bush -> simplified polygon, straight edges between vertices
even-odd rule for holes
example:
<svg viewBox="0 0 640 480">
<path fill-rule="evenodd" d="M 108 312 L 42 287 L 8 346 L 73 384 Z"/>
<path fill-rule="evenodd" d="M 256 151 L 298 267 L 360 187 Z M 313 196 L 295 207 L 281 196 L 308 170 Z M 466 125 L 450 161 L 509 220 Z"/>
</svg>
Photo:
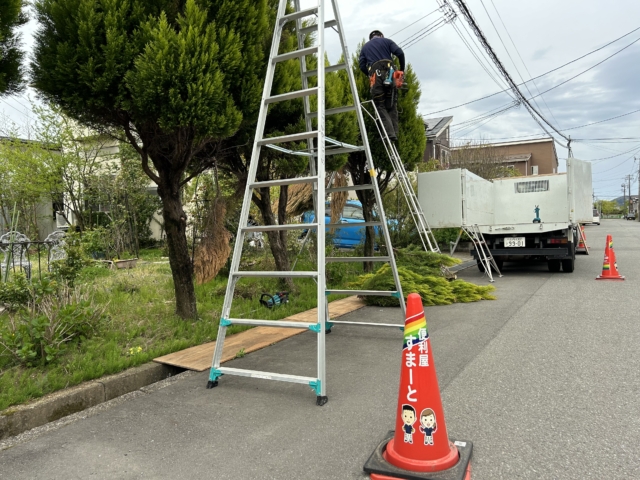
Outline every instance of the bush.
<svg viewBox="0 0 640 480">
<path fill-rule="evenodd" d="M 83 247 L 81 239 L 78 234 L 73 233 L 65 236 L 65 246 L 66 258 L 62 260 L 53 261 L 50 265 L 52 273 L 56 278 L 72 286 L 81 270 L 90 264 L 90 262 Z"/>
<path fill-rule="evenodd" d="M 29 288 L 29 298 L 27 306 L 9 315 L 5 322 L 0 323 L 0 356 L 10 357 L 17 363 L 28 366 L 51 363 L 62 354 L 69 344 L 80 342 L 94 334 L 104 320 L 107 305 L 96 306 L 89 295 L 78 290 L 72 290 L 67 287 L 54 288 L 55 283 L 50 282 L 43 288 Z"/>
</svg>

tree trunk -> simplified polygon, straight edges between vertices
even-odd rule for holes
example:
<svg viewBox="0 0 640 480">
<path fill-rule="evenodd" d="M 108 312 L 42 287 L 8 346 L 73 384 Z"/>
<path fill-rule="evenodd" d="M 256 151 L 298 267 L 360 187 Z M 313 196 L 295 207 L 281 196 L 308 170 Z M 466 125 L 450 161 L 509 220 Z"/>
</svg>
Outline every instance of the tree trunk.
<svg viewBox="0 0 640 480">
<path fill-rule="evenodd" d="M 271 251 L 278 271 L 290 271 L 291 267 L 287 252 L 287 231 L 268 231 L 267 234 Z M 276 218 L 272 209 L 269 188 L 264 188 L 260 190 L 260 196 L 254 195 L 253 200 L 260 210 L 263 219 L 264 225 L 277 225 Z M 282 223 L 286 223 L 286 210 L 287 196 L 288 188 L 285 186 L 281 188 L 278 209 L 278 220 Z M 283 278 L 282 280 L 290 290 L 293 286 L 291 278 Z"/>
<path fill-rule="evenodd" d="M 174 176 L 168 179 L 162 178 L 158 190 L 163 206 L 163 216 L 175 293 L 176 301 L 176 314 L 185 319 L 195 319 L 197 315 L 196 304 L 196 299 L 193 278 L 193 268 L 188 248 L 186 232 L 187 222 L 187 216 L 183 209 L 180 193 L 179 177 Z"/>
</svg>

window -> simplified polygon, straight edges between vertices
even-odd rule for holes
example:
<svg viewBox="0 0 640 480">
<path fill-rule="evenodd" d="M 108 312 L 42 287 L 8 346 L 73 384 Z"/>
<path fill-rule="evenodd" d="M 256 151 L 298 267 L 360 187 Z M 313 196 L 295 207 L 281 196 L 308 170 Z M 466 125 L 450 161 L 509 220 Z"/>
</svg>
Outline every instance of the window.
<svg viewBox="0 0 640 480">
<path fill-rule="evenodd" d="M 363 212 L 361 207 L 347 205 L 344 209 L 342 214 L 343 218 L 347 218 L 354 219 L 364 220 Z"/>
<path fill-rule="evenodd" d="M 532 167 L 531 165 L 531 174 L 534 175 L 538 175 L 538 167 L 537 165 L 533 165 Z"/>
<path fill-rule="evenodd" d="M 519 182 L 514 185 L 516 193 L 530 193 L 548 191 L 549 189 L 549 180 L 536 180 L 538 181 Z"/>
</svg>

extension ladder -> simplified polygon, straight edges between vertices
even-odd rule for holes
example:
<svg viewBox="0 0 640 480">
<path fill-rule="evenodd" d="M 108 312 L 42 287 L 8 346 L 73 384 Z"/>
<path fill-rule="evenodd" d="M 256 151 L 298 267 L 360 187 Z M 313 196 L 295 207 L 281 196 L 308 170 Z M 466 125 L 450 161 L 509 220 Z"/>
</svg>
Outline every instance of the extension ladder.
<svg viewBox="0 0 640 480">
<path fill-rule="evenodd" d="M 333 324 L 351 324 L 402 328 L 403 320 L 396 324 L 382 324 L 359 322 L 329 321 L 327 294 L 336 294 L 392 296 L 398 298 L 404 320 L 405 306 L 385 215 L 377 182 L 356 85 L 336 0 L 331 0 L 335 19 L 326 20 L 324 0 L 319 0 L 317 6 L 301 10 L 299 0 L 294 0 L 295 12 L 286 14 L 288 0 L 280 0 L 277 13 L 274 32 L 244 197 L 220 322 L 207 388 L 215 388 L 221 375 L 234 375 L 309 385 L 316 394 L 316 405 L 324 405 L 327 401 L 325 335 Z M 317 334 L 317 377 L 309 377 L 220 366 L 227 328 L 232 325 L 244 325 L 293 328 L 307 328 Z M 234 291 L 238 280 L 244 277 L 299 278 L 312 278 L 317 284 L 317 323 L 230 318 Z M 387 246 L 387 255 L 356 257 L 325 257 L 326 228 L 341 228 L 342 224 L 325 224 L 325 197 L 326 193 L 372 189 L 378 209 L 378 221 L 358 223 L 360 227 L 379 226 Z M 253 231 L 316 229 L 317 235 L 317 271 L 240 271 L 240 265 L 245 235 Z M 314 223 L 259 226 L 247 226 L 247 222 L 253 190 L 302 183 L 313 184 Z M 373 291 L 326 289 L 325 263 L 346 262 L 388 262 L 392 270 L 395 286 L 394 291 Z M 331 188 L 325 187 L 325 156 L 362 151 L 366 157 L 366 168 L 371 178 L 371 184 Z M 262 147 L 274 148 L 284 155 L 303 155 L 309 158 L 309 175 L 301 177 L 258 182 L 256 175 Z M 264 138 L 264 133 L 269 104 L 298 98 L 303 99 L 306 131 L 279 137 Z M 355 111 L 363 145 L 357 147 L 325 137 L 325 116 Z M 337 108 L 325 109 L 325 73 L 346 70 L 354 104 Z M 302 90 L 277 95 L 271 93 L 276 64 L 293 59 L 299 59 L 302 79 Z M 325 30 L 329 28 L 335 30 L 339 37 L 344 63 L 325 67 Z M 298 44 L 298 50 L 278 54 L 283 27 L 289 22 L 295 22 Z M 317 70 L 307 70 L 305 55 L 317 55 Z M 306 142 L 307 150 L 292 150 L 285 147 L 289 142 Z M 305 46 L 305 37 L 316 34 L 316 44 L 310 47 Z M 317 96 L 317 112 L 311 112 L 310 99 L 312 95 Z M 309 79 L 312 75 L 317 77 L 317 86 L 309 88 Z M 313 128 L 312 120 L 317 118 L 317 129 Z M 302 24 L 304 18 L 314 20 Z"/>
<path fill-rule="evenodd" d="M 373 119 L 395 173 L 402 192 L 416 227 L 425 251 L 441 253 L 439 247 L 431 229 L 425 217 L 412 184 L 396 147 L 389 138 L 377 108 L 374 102 L 370 100 L 366 102 L 362 102 L 363 111 Z M 373 109 L 373 116 L 365 107 L 366 104 L 370 104 Z"/>
<path fill-rule="evenodd" d="M 494 282 L 492 271 L 492 267 L 500 278 L 502 275 L 495 260 L 491 254 L 484 237 L 478 225 L 476 224 L 468 226 L 464 225 L 461 227 L 470 238 L 475 247 L 478 258 L 478 260 L 483 267 L 485 272 L 489 278 L 490 282 Z"/>
</svg>

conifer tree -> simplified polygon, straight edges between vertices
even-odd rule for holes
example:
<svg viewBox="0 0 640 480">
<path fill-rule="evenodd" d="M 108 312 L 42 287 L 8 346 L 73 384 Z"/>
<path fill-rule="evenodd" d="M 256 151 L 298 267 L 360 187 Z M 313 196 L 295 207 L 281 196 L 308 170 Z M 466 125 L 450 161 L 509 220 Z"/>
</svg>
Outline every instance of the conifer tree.
<svg viewBox="0 0 640 480">
<path fill-rule="evenodd" d="M 2 0 L 0 3 L 0 96 L 19 92 L 23 87 L 23 70 L 22 65 L 23 53 L 20 47 L 20 40 L 17 29 L 26 23 L 27 18 L 23 11 L 24 7 L 23 0 Z"/>
<path fill-rule="evenodd" d="M 184 318 L 195 318 L 196 312 L 193 272 L 186 237 L 187 217 L 181 201 L 181 189 L 197 173 L 198 159 L 208 155 L 208 149 L 236 133 L 241 126 L 255 117 L 258 105 L 254 100 L 261 90 L 264 45 L 270 41 L 272 13 L 266 0 L 67 0 L 37 0 L 35 5 L 40 28 L 37 34 L 32 68 L 34 85 L 44 99 L 60 106 L 63 112 L 85 125 L 101 131 L 120 131 L 141 157 L 143 170 L 158 185 L 176 297 L 176 313 Z"/>
</svg>

